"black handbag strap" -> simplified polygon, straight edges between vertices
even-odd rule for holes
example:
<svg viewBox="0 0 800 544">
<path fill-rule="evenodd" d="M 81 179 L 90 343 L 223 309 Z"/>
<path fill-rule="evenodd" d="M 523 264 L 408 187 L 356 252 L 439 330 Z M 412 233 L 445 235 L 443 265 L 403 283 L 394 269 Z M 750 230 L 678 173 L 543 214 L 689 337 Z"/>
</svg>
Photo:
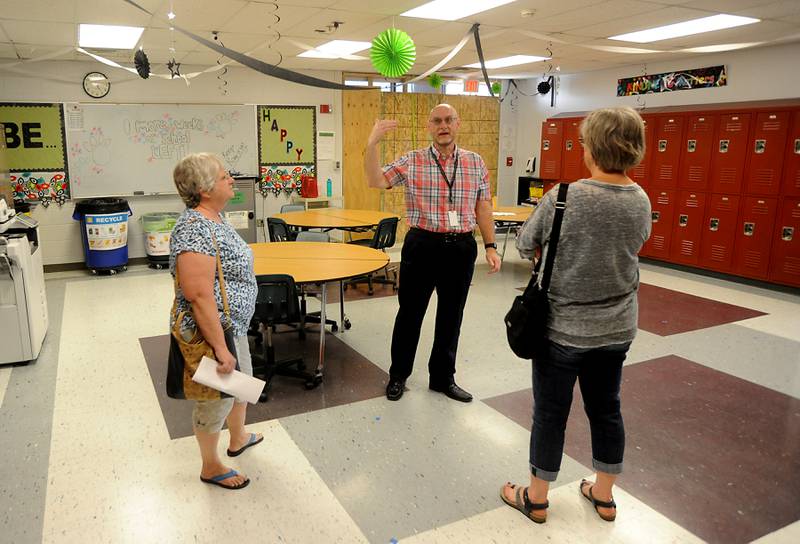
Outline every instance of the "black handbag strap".
<svg viewBox="0 0 800 544">
<path fill-rule="evenodd" d="M 547 248 L 547 254 L 542 273 L 541 290 L 547 292 L 549 288 L 550 281 L 558 244 L 564 211 L 566 207 L 567 192 L 569 187 L 569 183 L 560 183 L 557 199 L 555 206 L 555 213 L 551 231 Z"/>
</svg>

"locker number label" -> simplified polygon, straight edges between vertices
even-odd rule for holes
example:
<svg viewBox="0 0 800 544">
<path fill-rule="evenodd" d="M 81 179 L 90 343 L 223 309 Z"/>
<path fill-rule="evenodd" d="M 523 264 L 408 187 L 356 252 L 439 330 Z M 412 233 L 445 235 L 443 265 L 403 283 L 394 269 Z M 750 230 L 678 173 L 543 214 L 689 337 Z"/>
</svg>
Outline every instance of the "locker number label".
<svg viewBox="0 0 800 544">
<path fill-rule="evenodd" d="M 729 149 L 730 141 L 726 139 L 724 139 L 719 141 L 719 152 L 722 153 L 727 153 Z"/>
<path fill-rule="evenodd" d="M 696 140 L 690 139 L 687 143 L 687 150 L 690 154 L 696 151 Z"/>
<path fill-rule="evenodd" d="M 661 152 L 665 152 L 667 148 L 667 140 L 659 140 L 658 143 L 658 151 Z"/>
<path fill-rule="evenodd" d="M 762 139 L 757 139 L 759 140 L 755 140 L 755 148 L 754 150 L 756 154 L 762 154 L 765 152 L 766 146 L 766 140 Z"/>
<path fill-rule="evenodd" d="M 548 151 L 550 148 L 550 144 L 549 140 L 544 140 L 543 139 L 542 146 L 543 151 Z"/>
</svg>

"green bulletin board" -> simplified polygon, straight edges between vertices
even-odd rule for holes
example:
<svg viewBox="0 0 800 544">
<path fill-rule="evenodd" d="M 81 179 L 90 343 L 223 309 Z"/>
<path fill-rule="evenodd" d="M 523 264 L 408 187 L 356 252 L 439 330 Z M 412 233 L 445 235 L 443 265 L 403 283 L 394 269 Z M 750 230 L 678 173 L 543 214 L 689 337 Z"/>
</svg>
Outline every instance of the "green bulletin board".
<svg viewBox="0 0 800 544">
<path fill-rule="evenodd" d="M 259 105 L 256 110 L 258 131 L 259 167 L 260 174 L 259 189 L 264 196 L 271 192 L 276 195 L 283 191 L 288 194 L 293 191 L 300 192 L 304 178 L 315 176 L 317 155 L 316 142 L 316 106 Z"/>
<path fill-rule="evenodd" d="M 64 113 L 61 104 L 47 103 L 0 103 L 0 121 L 3 125 L 7 159 L 14 199 L 27 201 L 38 200 L 46 207 L 52 200 L 62 204 L 69 196 L 69 183 L 66 153 Z"/>
</svg>

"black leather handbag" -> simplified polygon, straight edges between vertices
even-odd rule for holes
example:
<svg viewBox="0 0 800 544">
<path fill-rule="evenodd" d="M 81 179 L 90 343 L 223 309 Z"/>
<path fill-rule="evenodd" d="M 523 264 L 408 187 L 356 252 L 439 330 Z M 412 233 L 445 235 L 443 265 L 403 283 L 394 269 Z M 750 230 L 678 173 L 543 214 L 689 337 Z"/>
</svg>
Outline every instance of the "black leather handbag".
<svg viewBox="0 0 800 544">
<path fill-rule="evenodd" d="M 523 294 L 516 297 L 504 320 L 509 344 L 513 352 L 519 357 L 525 359 L 532 359 L 538 346 L 543 342 L 547 326 L 549 311 L 548 291 L 558 243 L 564 211 L 566 207 L 566 198 L 569 185 L 565 183 L 560 183 L 555 212 L 543 270 L 538 270 L 539 261 Z M 538 280 L 541 273 L 541 282 Z"/>
</svg>

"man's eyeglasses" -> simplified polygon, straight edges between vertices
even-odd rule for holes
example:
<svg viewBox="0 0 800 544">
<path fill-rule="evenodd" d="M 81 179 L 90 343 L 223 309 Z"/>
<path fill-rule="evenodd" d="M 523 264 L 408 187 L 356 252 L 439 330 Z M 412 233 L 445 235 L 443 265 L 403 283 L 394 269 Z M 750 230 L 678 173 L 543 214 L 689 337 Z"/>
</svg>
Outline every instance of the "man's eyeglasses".
<svg viewBox="0 0 800 544">
<path fill-rule="evenodd" d="M 459 119 L 456 117 L 449 116 L 442 119 L 437 117 L 430 118 L 429 122 L 434 125 L 439 125 L 443 123 L 447 125 L 452 125 Z"/>
</svg>

